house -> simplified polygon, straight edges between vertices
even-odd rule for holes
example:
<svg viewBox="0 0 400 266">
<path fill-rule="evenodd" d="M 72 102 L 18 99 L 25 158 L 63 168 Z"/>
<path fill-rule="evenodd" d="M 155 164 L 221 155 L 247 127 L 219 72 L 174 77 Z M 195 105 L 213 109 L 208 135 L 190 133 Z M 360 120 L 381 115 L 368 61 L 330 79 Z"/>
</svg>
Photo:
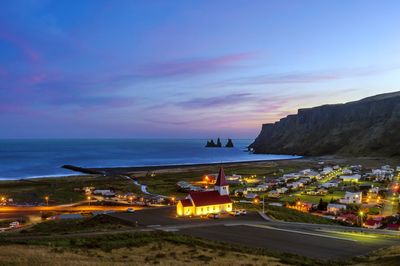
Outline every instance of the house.
<svg viewBox="0 0 400 266">
<path fill-rule="evenodd" d="M 286 193 L 289 189 L 285 187 L 281 187 L 283 188 L 277 188 L 276 191 L 281 194 L 282 194 Z"/>
<path fill-rule="evenodd" d="M 353 173 L 353 171 L 349 169 L 343 169 L 342 171 L 343 175 L 352 175 Z"/>
<path fill-rule="evenodd" d="M 306 175 L 309 177 L 315 179 L 320 179 L 320 177 L 321 177 L 319 173 L 315 171 L 311 171 Z"/>
<path fill-rule="evenodd" d="M 289 181 L 296 180 L 300 178 L 300 174 L 296 173 L 292 173 L 288 174 L 284 174 L 280 179 L 285 182 L 287 183 Z"/>
<path fill-rule="evenodd" d="M 311 169 L 305 169 L 298 172 L 302 175 L 303 175 L 307 176 L 311 171 Z"/>
<path fill-rule="evenodd" d="M 349 204 L 361 204 L 362 200 L 362 192 L 345 192 L 345 197 L 339 200 L 340 203 Z"/>
<path fill-rule="evenodd" d="M 400 229 L 400 224 L 388 224 L 386 228 L 388 230 L 392 230 L 399 231 Z"/>
<path fill-rule="evenodd" d="M 287 187 L 293 189 L 297 189 L 302 187 L 305 185 L 301 182 L 297 182 L 299 181 L 295 182 L 294 182 L 287 184 Z"/>
<path fill-rule="evenodd" d="M 322 171 L 321 170 L 321 175 L 327 175 L 333 172 L 333 168 L 331 167 L 324 167 Z"/>
<path fill-rule="evenodd" d="M 94 190 L 93 193 L 95 195 L 100 195 L 106 197 L 114 197 L 115 195 L 115 193 L 113 191 L 109 190 Z"/>
<path fill-rule="evenodd" d="M 338 213 L 346 210 L 346 205 L 342 204 L 335 204 L 329 203 L 327 206 L 327 212 L 331 213 L 336 214 Z"/>
<path fill-rule="evenodd" d="M 358 182 L 360 180 L 361 176 L 362 175 L 356 174 L 352 175 L 343 175 L 339 177 L 343 182 Z"/>
<path fill-rule="evenodd" d="M 336 220 L 342 221 L 350 224 L 356 224 L 358 219 L 358 216 L 354 214 L 350 213 L 345 213 L 347 214 L 342 214 L 337 217 Z"/>
<path fill-rule="evenodd" d="M 271 198 L 278 198 L 280 197 L 280 193 L 276 190 L 272 190 L 268 192 L 268 197 Z"/>
<path fill-rule="evenodd" d="M 199 192 L 193 191 L 189 192 L 189 194 L 186 199 L 179 200 L 176 207 L 176 211 L 178 216 L 198 216 L 210 214 L 215 213 L 219 213 L 228 212 L 232 211 L 232 202 L 229 196 L 229 186 L 226 180 L 223 168 L 221 167 L 216 181 L 215 183 L 214 190 L 210 191 L 203 191 Z"/>
<path fill-rule="evenodd" d="M 334 182 L 330 181 L 332 182 L 327 182 L 320 185 L 321 188 L 325 188 L 326 189 L 331 188 L 338 187 L 338 183 L 336 182 Z"/>
<path fill-rule="evenodd" d="M 246 199 L 254 199 L 258 197 L 258 194 L 252 193 L 247 193 L 245 196 Z"/>
<path fill-rule="evenodd" d="M 382 224 L 380 220 L 369 219 L 363 223 L 363 227 L 371 229 L 376 229 L 382 226 Z"/>
</svg>

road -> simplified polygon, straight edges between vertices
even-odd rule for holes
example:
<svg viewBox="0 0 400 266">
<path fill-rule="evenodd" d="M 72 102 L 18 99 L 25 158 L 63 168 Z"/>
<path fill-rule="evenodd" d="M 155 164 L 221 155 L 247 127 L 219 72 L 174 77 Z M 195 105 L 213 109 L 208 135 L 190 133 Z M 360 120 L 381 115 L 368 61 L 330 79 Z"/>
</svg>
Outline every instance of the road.
<svg viewBox="0 0 400 266">
<path fill-rule="evenodd" d="M 132 209 L 139 210 L 143 208 L 136 206 L 93 206 L 94 205 L 88 206 L 81 206 L 61 205 L 56 206 L 0 206 L 0 214 L 5 213 L 23 213 L 46 212 L 89 212 L 107 210 L 121 211 L 125 211 L 129 208 L 134 208 Z"/>
<path fill-rule="evenodd" d="M 388 191 L 384 205 L 382 213 L 383 216 L 391 216 L 397 214 L 398 210 L 398 206 L 399 202 L 396 196 L 396 200 L 393 200 L 394 194 L 397 193 L 397 189 L 395 193 L 393 190 L 393 188 L 394 186 L 399 184 L 399 176 L 397 173 L 393 180 L 388 187 L 389 190 Z"/>
</svg>

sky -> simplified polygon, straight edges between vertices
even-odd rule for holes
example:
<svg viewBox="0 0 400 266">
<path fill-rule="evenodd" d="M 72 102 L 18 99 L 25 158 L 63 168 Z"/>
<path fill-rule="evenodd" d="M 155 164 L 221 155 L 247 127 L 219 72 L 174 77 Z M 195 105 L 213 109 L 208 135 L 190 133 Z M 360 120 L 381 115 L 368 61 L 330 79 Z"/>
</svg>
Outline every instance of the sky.
<svg viewBox="0 0 400 266">
<path fill-rule="evenodd" d="M 400 90 L 400 1 L 337 0 L 333 1 L 289 0 L 263 1 L 138 1 L 106 1 L 98 0 L 64 1 L 2 0 L 0 14 L 0 138 L 207 138 L 214 137 L 255 138 L 264 123 L 272 123 L 301 108 L 352 101 L 377 94 Z"/>
</svg>

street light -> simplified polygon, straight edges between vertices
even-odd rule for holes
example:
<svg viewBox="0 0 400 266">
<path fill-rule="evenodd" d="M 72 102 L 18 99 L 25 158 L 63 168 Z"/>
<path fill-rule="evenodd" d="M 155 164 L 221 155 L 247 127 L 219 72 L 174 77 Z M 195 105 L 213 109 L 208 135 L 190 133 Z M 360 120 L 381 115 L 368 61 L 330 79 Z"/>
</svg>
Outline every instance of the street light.
<svg viewBox="0 0 400 266">
<path fill-rule="evenodd" d="M 89 207 L 91 203 L 91 197 L 89 196 L 88 195 L 87 199 L 89 202 Z"/>
<path fill-rule="evenodd" d="M 360 226 L 362 226 L 363 220 L 363 218 L 364 212 L 362 211 L 359 212 L 360 220 Z"/>
<path fill-rule="evenodd" d="M 48 207 L 49 204 L 49 196 L 45 196 L 44 198 Z"/>
</svg>

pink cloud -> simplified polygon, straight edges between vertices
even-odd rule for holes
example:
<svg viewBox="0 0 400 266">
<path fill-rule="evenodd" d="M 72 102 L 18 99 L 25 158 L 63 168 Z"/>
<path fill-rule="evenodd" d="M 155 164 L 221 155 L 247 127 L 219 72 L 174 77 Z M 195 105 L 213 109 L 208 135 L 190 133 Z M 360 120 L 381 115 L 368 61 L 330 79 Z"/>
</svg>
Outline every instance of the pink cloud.
<svg viewBox="0 0 400 266">
<path fill-rule="evenodd" d="M 159 63 L 143 67 L 139 69 L 140 74 L 147 76 L 163 77 L 164 76 L 189 75 L 199 74 L 211 72 L 224 69 L 232 66 L 238 63 L 254 58 L 254 53 L 236 53 L 238 54 L 233 54 L 209 58 L 201 59 L 194 59 L 178 60 Z"/>
<path fill-rule="evenodd" d="M 0 28 L 0 39 L 2 39 L 13 44 L 17 47 L 19 48 L 29 61 L 36 63 L 36 62 L 40 61 L 41 57 L 39 53 L 33 49 L 29 43 L 23 38 L 12 33 L 3 28 Z"/>
</svg>

